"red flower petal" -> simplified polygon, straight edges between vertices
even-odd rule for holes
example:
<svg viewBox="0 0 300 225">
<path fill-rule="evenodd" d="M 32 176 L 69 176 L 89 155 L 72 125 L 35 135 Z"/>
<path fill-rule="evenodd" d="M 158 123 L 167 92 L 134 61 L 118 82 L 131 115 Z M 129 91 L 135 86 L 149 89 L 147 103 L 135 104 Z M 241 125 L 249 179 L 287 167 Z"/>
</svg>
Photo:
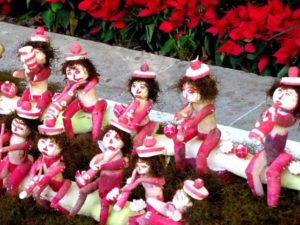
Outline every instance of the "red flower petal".
<svg viewBox="0 0 300 225">
<path fill-rule="evenodd" d="M 260 73 L 262 73 L 262 72 L 266 66 L 269 61 L 269 58 L 266 56 L 261 56 L 258 63 L 258 68 Z"/>
<path fill-rule="evenodd" d="M 167 33 L 168 33 L 173 30 L 173 26 L 170 22 L 166 21 L 165 21 L 160 24 L 159 29 Z"/>
<path fill-rule="evenodd" d="M 245 51 L 249 53 L 254 53 L 256 51 L 255 46 L 251 43 L 247 43 L 244 48 L 245 48 Z"/>
<path fill-rule="evenodd" d="M 123 21 L 116 21 L 113 26 L 118 29 L 122 29 L 126 27 L 126 23 Z"/>
<path fill-rule="evenodd" d="M 222 46 L 218 49 L 218 52 L 223 52 L 227 54 L 227 55 L 231 55 L 235 56 L 239 55 L 244 52 L 244 50 L 240 45 L 235 42 L 231 40 L 227 40 L 229 41 L 224 42 Z"/>
</svg>

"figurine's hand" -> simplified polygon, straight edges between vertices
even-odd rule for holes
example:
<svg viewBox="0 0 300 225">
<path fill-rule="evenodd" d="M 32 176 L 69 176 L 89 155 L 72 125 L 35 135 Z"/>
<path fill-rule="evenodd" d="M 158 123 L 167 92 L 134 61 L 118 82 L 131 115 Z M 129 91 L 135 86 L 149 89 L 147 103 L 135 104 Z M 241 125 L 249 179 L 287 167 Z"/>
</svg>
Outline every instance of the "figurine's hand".
<svg viewBox="0 0 300 225">
<path fill-rule="evenodd" d="M 120 195 L 120 189 L 116 187 L 114 188 L 106 195 L 106 199 L 112 201 L 116 201 Z"/>
<path fill-rule="evenodd" d="M 180 221 L 182 218 L 182 214 L 177 210 L 174 210 L 170 211 L 166 211 L 166 213 L 167 217 L 168 217 L 174 221 Z"/>
<path fill-rule="evenodd" d="M 263 141 L 262 137 L 261 137 L 255 133 L 254 132 L 250 132 L 249 134 L 249 138 L 252 143 L 256 145 L 260 145 L 264 142 Z"/>
<path fill-rule="evenodd" d="M 147 211 L 146 215 L 145 213 L 145 218 L 147 219 L 151 219 L 150 218 L 152 214 L 152 212 L 151 211 Z"/>
<path fill-rule="evenodd" d="M 19 193 L 19 197 L 20 199 L 24 199 L 30 196 L 28 194 L 26 191 L 23 191 Z"/>
<path fill-rule="evenodd" d="M 137 199 L 139 200 L 133 199 L 133 201 L 129 203 L 129 207 L 132 211 L 137 212 L 138 212 L 146 208 L 147 207 L 146 202 L 142 199 Z"/>
</svg>

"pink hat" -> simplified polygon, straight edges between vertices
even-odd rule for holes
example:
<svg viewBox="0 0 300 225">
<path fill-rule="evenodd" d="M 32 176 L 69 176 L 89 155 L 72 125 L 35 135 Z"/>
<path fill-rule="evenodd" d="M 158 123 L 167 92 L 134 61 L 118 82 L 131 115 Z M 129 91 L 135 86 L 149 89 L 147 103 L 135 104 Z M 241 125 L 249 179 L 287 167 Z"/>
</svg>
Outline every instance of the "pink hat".
<svg viewBox="0 0 300 225">
<path fill-rule="evenodd" d="M 30 39 L 32 40 L 30 41 L 36 41 L 49 42 L 50 38 L 49 36 L 45 35 L 45 31 L 44 27 L 41 26 L 37 27 L 36 32 L 37 33 L 32 34 Z"/>
<path fill-rule="evenodd" d="M 298 67 L 294 66 L 292 67 L 290 67 L 288 73 L 289 77 L 283 77 L 280 82 L 280 84 L 294 86 L 300 86 L 300 82 L 299 71 Z"/>
<path fill-rule="evenodd" d="M 141 65 L 140 70 L 135 70 L 131 75 L 132 77 L 143 78 L 152 78 L 152 79 L 156 77 L 156 73 L 152 71 L 149 71 L 149 65 L 146 63 L 145 63 Z"/>
<path fill-rule="evenodd" d="M 136 153 L 137 151 L 138 156 L 143 158 L 150 157 L 163 154 L 165 150 L 166 149 L 162 146 L 158 146 L 157 144 L 157 140 L 152 136 L 146 136 L 144 140 L 144 141 L 143 145 L 136 148 Z"/>
<path fill-rule="evenodd" d="M 208 66 L 205 64 L 201 63 L 201 61 L 197 59 L 196 59 L 192 61 L 191 60 L 189 68 L 186 71 L 186 72 L 185 76 L 191 79 L 192 80 L 196 80 L 204 77 L 210 74 L 210 70 Z"/>
<path fill-rule="evenodd" d="M 201 179 L 199 178 L 194 181 L 192 180 L 185 180 L 184 183 L 183 190 L 191 197 L 197 200 L 202 200 L 208 197 L 209 193 L 205 187 L 204 186 L 204 181 Z"/>
<path fill-rule="evenodd" d="M 70 49 L 71 53 L 68 53 L 64 55 L 66 61 L 70 61 L 75 60 L 83 59 L 87 57 L 87 53 L 85 52 L 81 52 L 81 48 L 80 44 L 76 43 L 72 43 L 70 47 Z"/>
</svg>

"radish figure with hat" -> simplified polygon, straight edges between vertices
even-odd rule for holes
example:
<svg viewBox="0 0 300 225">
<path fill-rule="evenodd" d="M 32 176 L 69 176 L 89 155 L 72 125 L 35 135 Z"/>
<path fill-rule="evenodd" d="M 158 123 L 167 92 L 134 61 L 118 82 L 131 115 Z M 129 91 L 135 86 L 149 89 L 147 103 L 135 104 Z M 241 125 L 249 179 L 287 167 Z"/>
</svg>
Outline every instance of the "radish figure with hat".
<svg viewBox="0 0 300 225">
<path fill-rule="evenodd" d="M 162 155 L 166 149 L 164 147 L 159 145 L 156 140 L 153 136 L 146 136 L 143 145 L 136 148 L 137 156 L 134 156 L 132 163 L 134 166 L 131 177 L 127 181 L 125 186 L 120 189 L 116 188 L 112 190 L 107 194 L 107 199 L 113 200 L 118 199 L 114 206 L 114 210 L 119 211 L 124 207 L 132 191 L 137 188 L 138 185 L 142 185 L 145 190 L 145 199 L 153 198 L 158 200 L 163 201 L 163 186 L 165 185 L 164 170 L 165 172 L 164 158 Z M 147 221 L 144 214 L 141 215 L 133 216 L 129 218 L 129 224 L 132 225 L 142 223 L 142 221 Z M 151 207 L 147 206 L 148 211 L 153 211 L 153 213 L 157 213 Z"/>
<path fill-rule="evenodd" d="M 105 225 L 109 215 L 109 207 L 113 202 L 107 199 L 106 198 L 107 193 L 113 189 L 113 188 L 120 187 L 123 180 L 123 173 L 128 163 L 128 159 L 126 155 L 129 154 L 132 144 L 130 134 L 112 126 L 107 126 L 101 137 L 102 141 L 100 147 L 102 152 L 94 156 L 90 162 L 90 169 L 86 171 L 77 172 L 75 177 L 78 186 L 80 187 L 79 196 L 75 204 L 69 214 L 73 216 L 77 214 L 83 205 L 88 195 L 98 189 L 101 202 L 101 208 L 99 222 L 100 225 Z M 91 182 L 94 179 L 98 172 L 100 173 L 98 178 Z"/>
<path fill-rule="evenodd" d="M 268 94 L 273 99 L 273 105 L 262 113 L 260 121 L 257 122 L 254 129 L 249 133 L 249 137 L 255 141 L 264 144 L 264 148 L 255 154 L 246 169 L 246 172 L 248 183 L 252 191 L 255 196 L 260 196 L 264 195 L 263 187 L 260 179 L 260 175 L 266 168 L 267 182 L 267 202 L 269 207 L 276 207 L 278 204 L 281 187 L 281 176 L 284 170 L 289 164 L 293 160 L 293 156 L 285 150 L 289 127 L 295 124 L 296 120 L 300 117 L 300 85 L 299 70 L 296 66 L 289 69 L 289 77 L 282 78 L 280 82 L 277 82 L 269 89 Z"/>
<path fill-rule="evenodd" d="M 148 116 L 149 113 L 153 105 L 157 100 L 159 89 L 159 85 L 155 78 L 156 78 L 156 73 L 149 70 L 149 64 L 145 63 L 141 65 L 140 70 L 133 71 L 130 78 L 128 82 L 128 88 L 130 92 L 133 97 L 132 101 L 130 102 L 128 106 L 120 105 L 115 105 L 114 112 L 118 120 L 111 120 L 111 124 L 131 134 L 139 133 L 142 129 L 148 127 L 151 131 L 150 127 L 155 127 L 155 123 L 153 125 Z"/>
<path fill-rule="evenodd" d="M 17 113 L 20 117 L 31 119 L 38 119 L 42 115 L 44 111 L 51 101 L 52 94 L 48 89 L 48 79 L 51 74 L 51 62 L 54 57 L 54 51 L 50 43 L 50 37 L 45 34 L 44 27 L 38 27 L 35 33 L 31 35 L 30 41 L 25 42 L 22 46 L 18 51 L 19 53 L 20 59 L 23 64 L 24 69 L 20 69 L 14 72 L 13 75 L 14 77 L 26 79 L 28 82 L 28 86 L 22 94 L 21 98 L 18 102 Z"/>
<path fill-rule="evenodd" d="M 32 195 L 37 202 L 39 204 L 45 207 L 50 207 L 57 210 L 67 213 L 68 211 L 64 208 L 59 205 L 59 201 L 63 198 L 69 189 L 71 185 L 71 180 L 64 179 L 63 174 L 65 167 L 61 153 L 62 149 L 62 145 L 64 144 L 66 138 L 62 135 L 56 136 L 41 136 L 37 143 L 37 147 L 41 154 L 35 161 L 32 166 L 29 173 L 29 180 L 25 186 L 24 190 L 18 195 L 22 199 L 27 198 Z M 49 186 L 56 193 L 55 197 L 52 199 L 50 205 L 47 200 L 42 199 L 41 193 Z"/>
<path fill-rule="evenodd" d="M 200 201 L 208 197 L 209 194 L 207 190 L 204 185 L 204 181 L 200 178 L 197 178 L 195 181 L 191 180 L 185 180 L 182 189 L 177 190 L 173 197 L 172 202 L 165 202 L 152 198 L 147 199 L 147 203 L 156 210 L 159 214 L 155 213 L 147 212 L 146 218 L 147 217 L 151 225 L 166 225 L 164 224 L 173 225 L 184 225 L 184 215 L 188 208 L 193 207 L 193 200 L 197 200 Z"/>
<path fill-rule="evenodd" d="M 39 131 L 45 134 L 52 135 L 65 131 L 69 136 L 74 137 L 74 132 L 72 122 L 76 124 L 76 121 L 72 121 L 72 117 L 79 111 L 82 110 L 87 113 L 91 113 L 92 117 L 92 137 L 93 141 L 97 141 L 101 130 L 104 115 L 107 105 L 106 101 L 103 99 L 98 99 L 96 90 L 96 86 L 99 82 L 99 76 L 93 63 L 87 57 L 87 53 L 82 51 L 81 46 L 77 43 L 73 43 L 70 47 L 71 53 L 65 54 L 65 62 L 62 66 L 62 73 L 66 76 L 67 80 L 66 86 L 62 92 L 55 95 L 45 115 L 44 124 L 39 126 Z M 63 127 L 56 124 L 59 113 L 65 109 L 63 116 Z M 73 99 L 77 93 L 77 97 L 73 100 Z"/>
<path fill-rule="evenodd" d="M 193 138 L 199 138 L 202 142 L 197 152 L 196 159 L 196 170 L 197 174 L 206 172 L 207 168 L 207 157 L 211 151 L 218 145 L 220 139 L 221 133 L 217 126 L 215 115 L 215 107 L 213 101 L 216 99 L 218 92 L 216 81 L 212 78 L 210 68 L 197 59 L 190 62 L 189 68 L 187 69 L 184 77 L 180 79 L 177 85 L 179 91 L 182 91 L 183 96 L 187 102 L 175 115 L 173 121 L 174 124 L 178 124 L 174 130 L 174 125 L 168 125 L 164 128 L 164 132 L 167 137 L 173 138 L 175 159 L 177 169 L 183 171 L 186 165 L 185 152 L 185 144 Z"/>
</svg>

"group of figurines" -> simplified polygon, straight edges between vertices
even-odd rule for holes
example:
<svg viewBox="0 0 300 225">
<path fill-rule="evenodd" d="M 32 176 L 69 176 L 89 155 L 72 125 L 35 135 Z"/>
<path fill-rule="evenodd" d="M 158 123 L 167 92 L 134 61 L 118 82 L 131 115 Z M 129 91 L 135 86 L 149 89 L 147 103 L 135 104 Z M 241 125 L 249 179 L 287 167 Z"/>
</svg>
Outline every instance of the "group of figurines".
<svg viewBox="0 0 300 225">
<path fill-rule="evenodd" d="M 218 94 L 217 85 L 208 66 L 197 59 L 191 61 L 184 75 L 178 82 L 177 86 L 187 103 L 174 115 L 172 124 L 165 125 L 162 136 L 172 142 L 176 167 L 179 173 L 189 167 L 194 168 L 199 179 L 187 179 L 175 193 L 172 201 L 164 203 L 163 190 L 166 181 L 162 174 L 167 165 L 164 158 L 165 147 L 156 134 L 159 124 L 149 119 L 149 113 L 157 100 L 159 92 L 159 85 L 156 79 L 157 74 L 151 71 L 148 64 L 142 64 L 139 70 L 133 71 L 128 82 L 128 89 L 133 99 L 128 105 L 115 104 L 112 111 L 114 115 L 110 115 L 109 125 L 104 127 L 103 122 L 109 105 L 107 101 L 97 96 L 96 87 L 100 78 L 94 65 L 78 43 L 70 45 L 70 52 L 64 55 L 65 61 L 62 66 L 61 71 L 66 80 L 63 91 L 52 94 L 48 87 L 48 79 L 51 74 L 51 63 L 55 54 L 43 27 L 38 27 L 35 33 L 31 35 L 30 40 L 22 44 L 18 52 L 24 68 L 14 72 L 11 76 L 27 80 L 27 86 L 17 101 L 16 111 L 17 117 L 12 120 L 11 124 L 2 124 L 0 135 L 0 181 L 1 188 L 6 188 L 8 193 L 18 194 L 21 199 L 32 196 L 38 204 L 58 210 L 71 215 L 77 215 L 90 193 L 98 190 L 101 205 L 100 209 L 99 224 L 105 225 L 111 210 L 120 211 L 125 205 L 133 190 L 140 185 L 145 189 L 144 201 L 140 202 L 138 208 L 142 205 L 146 208 L 143 212 L 129 218 L 128 224 L 184 224 L 185 211 L 192 206 L 194 200 L 202 200 L 208 197 L 208 190 L 204 187 L 204 182 L 199 176 L 209 171 L 207 159 L 211 151 L 219 145 L 221 133 L 217 126 L 214 102 Z M 249 185 L 254 195 L 261 196 L 264 192 L 260 176 L 267 167 L 267 200 L 270 207 L 277 207 L 281 186 L 281 173 L 295 158 L 285 150 L 289 127 L 293 126 L 300 114 L 300 81 L 298 68 L 292 67 L 289 72 L 289 76 L 274 84 L 267 94 L 273 99 L 273 105 L 261 114 L 261 118 L 249 135 L 251 139 L 264 144 L 264 148 L 253 156 L 245 171 Z M 75 172 L 74 179 L 78 188 L 78 195 L 68 210 L 59 203 L 69 191 L 72 181 L 64 178 L 63 173 L 66 167 L 62 157 L 63 145 L 58 136 L 64 132 L 72 139 L 76 133 L 81 133 L 84 126 L 80 118 L 75 115 L 80 112 L 89 115 L 91 127 L 91 139 L 99 144 L 100 152 L 91 159 L 85 170 Z M 18 89 L 14 83 L 6 81 L 1 84 L 1 95 L 11 99 L 15 97 Z M 195 157 L 186 158 L 186 143 L 195 139 L 201 142 L 198 149 L 193 149 Z M 57 194 L 50 200 L 43 198 L 42 193 L 48 186 Z M 133 164 L 131 177 L 124 182 L 124 169 Z M 34 158 L 27 152 L 35 146 L 41 154 Z M 32 129 L 36 129 L 41 134 L 37 140 L 32 140 Z M 27 124 L 30 120 L 35 122 L 36 127 Z M 4 127 L 11 127 L 10 132 Z M 296 172 L 300 165 L 296 165 Z M 74 126 L 78 124 L 75 132 Z"/>
</svg>

